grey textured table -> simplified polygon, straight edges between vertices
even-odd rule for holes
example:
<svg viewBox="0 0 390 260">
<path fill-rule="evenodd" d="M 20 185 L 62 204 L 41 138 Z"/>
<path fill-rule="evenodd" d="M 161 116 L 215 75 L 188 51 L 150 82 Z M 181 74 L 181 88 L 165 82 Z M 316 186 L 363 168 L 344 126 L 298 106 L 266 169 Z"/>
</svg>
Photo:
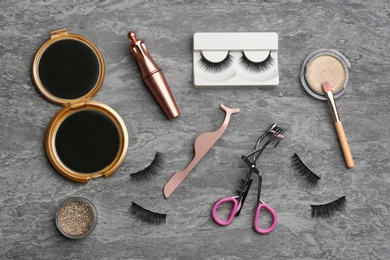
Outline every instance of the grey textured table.
<svg viewBox="0 0 390 260">
<path fill-rule="evenodd" d="M 255 259 L 390 259 L 390 205 L 389 146 L 390 54 L 389 50 L 390 30 L 390 4 L 386 1 L 299 1 L 232 1 L 222 2 L 157 1 L 17 1 L 3 0 L 0 4 L 0 65 L 1 69 L 0 162 L 0 255 L 2 259 L 130 259 Z M 73 183 L 60 175 L 49 165 L 44 148 L 44 137 L 47 126 L 60 107 L 48 102 L 38 93 L 31 80 L 31 64 L 34 53 L 49 36 L 49 31 L 66 27 L 69 32 L 83 35 L 95 43 L 103 54 L 107 68 L 104 84 L 94 99 L 110 106 L 119 113 L 127 125 L 131 143 L 125 161 L 116 173 L 109 178 L 101 178 L 85 184 Z M 275 88 L 259 88 L 195 89 L 192 85 L 192 33 L 214 31 L 251 32 L 277 32 L 279 36 L 279 60 L 280 84 Z M 246 173 L 240 156 L 250 151 L 261 132 L 274 122 L 288 129 L 285 138 L 277 148 L 264 154 L 259 165 L 263 173 L 263 198 L 278 212 L 279 222 L 273 233 L 259 236 L 252 228 L 256 190 L 251 190 L 241 215 L 228 227 L 217 226 L 212 219 L 210 211 L 216 200 L 234 193 L 240 178 Z M 308 95 L 300 84 L 299 75 L 303 59 L 311 52 L 321 48 L 335 49 L 344 54 L 352 64 L 347 92 L 337 102 L 355 161 L 355 168 L 349 171 L 345 166 L 327 104 Z M 142 82 L 138 67 L 128 50 L 129 41 L 125 36 L 130 29 L 136 31 L 146 43 L 155 60 L 163 69 L 182 113 L 178 120 L 168 121 Z M 74 241 L 64 238 L 55 227 L 54 214 L 60 202 L 76 194 L 88 198 L 95 204 L 99 215 L 97 228 L 87 239 Z M 168 201 L 162 195 L 162 187 L 175 171 L 184 169 L 193 157 L 193 142 L 200 133 L 217 129 L 223 121 L 224 112 L 218 108 L 220 103 L 242 109 L 239 114 L 233 115 L 227 131 Z M 128 175 L 150 164 L 156 151 L 163 152 L 164 170 L 153 181 L 133 182 Z M 329 218 L 311 218 L 310 205 L 331 201 L 343 195 L 348 199 L 345 210 Z M 160 226 L 146 224 L 128 213 L 131 200 L 149 209 L 168 214 L 166 223 Z M 308 166 L 322 177 L 317 187 L 307 186 L 292 167 L 291 158 L 294 152 L 299 153 Z"/>
</svg>

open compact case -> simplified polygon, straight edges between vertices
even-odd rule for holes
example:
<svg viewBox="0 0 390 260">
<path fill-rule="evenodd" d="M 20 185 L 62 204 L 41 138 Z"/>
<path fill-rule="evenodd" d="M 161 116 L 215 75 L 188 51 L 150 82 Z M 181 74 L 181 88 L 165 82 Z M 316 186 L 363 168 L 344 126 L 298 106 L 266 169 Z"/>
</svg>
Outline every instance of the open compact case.
<svg viewBox="0 0 390 260">
<path fill-rule="evenodd" d="M 44 97 L 51 102 L 64 106 L 53 118 L 47 129 L 45 144 L 48 158 L 53 167 L 62 175 L 71 180 L 84 183 L 101 176 L 108 177 L 116 171 L 123 161 L 127 153 L 129 139 L 125 124 L 116 111 L 104 104 L 90 100 L 102 86 L 105 73 L 105 64 L 101 53 L 91 41 L 79 35 L 68 33 L 66 29 L 61 29 L 50 33 L 51 37 L 38 50 L 33 60 L 32 75 L 35 86 Z"/>
<path fill-rule="evenodd" d="M 236 86 L 275 86 L 279 84 L 278 61 L 278 33 L 194 33 L 193 56 L 194 87 L 213 87 Z"/>
<path fill-rule="evenodd" d="M 351 66 L 346 57 L 336 50 L 328 49 L 321 49 L 311 52 L 305 59 L 303 63 L 300 75 L 301 82 L 306 91 L 312 96 L 318 99 L 326 100 L 322 87 L 322 83 L 325 81 L 329 81 L 332 86 L 332 90 L 334 93 L 334 98 L 337 98 L 345 93 L 349 77 L 349 69 Z"/>
</svg>

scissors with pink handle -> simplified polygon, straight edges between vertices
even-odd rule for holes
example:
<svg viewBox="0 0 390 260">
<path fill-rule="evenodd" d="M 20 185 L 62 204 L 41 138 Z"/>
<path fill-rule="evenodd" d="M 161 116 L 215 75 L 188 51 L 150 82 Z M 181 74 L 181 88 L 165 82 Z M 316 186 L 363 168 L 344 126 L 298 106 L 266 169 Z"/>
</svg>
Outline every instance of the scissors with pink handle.
<svg viewBox="0 0 390 260">
<path fill-rule="evenodd" d="M 257 205 L 253 226 L 255 231 L 261 234 L 266 234 L 272 232 L 276 226 L 278 220 L 276 212 L 267 204 L 260 199 L 262 183 L 262 176 L 256 166 L 256 162 L 259 158 L 262 152 L 266 149 L 275 148 L 279 142 L 284 137 L 281 133 L 282 129 L 274 124 L 258 139 L 255 150 L 247 155 L 244 155 L 240 158 L 248 165 L 249 169 L 246 177 L 242 179 L 242 186 L 240 190 L 238 190 L 238 196 L 223 198 L 215 203 L 212 210 L 212 217 L 217 224 L 224 226 L 231 224 L 235 216 L 239 216 L 249 190 L 253 181 L 251 177 L 253 173 L 258 176 Z M 265 229 L 259 227 L 260 213 L 260 209 L 265 209 L 270 213 L 272 220 L 271 225 Z M 218 217 L 217 212 L 219 206 L 226 203 L 232 203 L 233 206 L 227 220 L 222 220 Z M 248 158 L 254 156 L 252 161 Z"/>
</svg>

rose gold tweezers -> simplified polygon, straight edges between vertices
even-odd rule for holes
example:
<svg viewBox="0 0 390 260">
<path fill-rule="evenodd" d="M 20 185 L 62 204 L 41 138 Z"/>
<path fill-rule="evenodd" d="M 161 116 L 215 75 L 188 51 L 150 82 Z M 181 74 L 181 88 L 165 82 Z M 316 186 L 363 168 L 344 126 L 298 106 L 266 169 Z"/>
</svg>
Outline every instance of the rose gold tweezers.
<svg viewBox="0 0 390 260">
<path fill-rule="evenodd" d="M 225 131 L 229 123 L 231 115 L 240 111 L 240 109 L 232 109 L 228 108 L 221 103 L 220 108 L 226 112 L 226 116 L 224 121 L 220 128 L 213 132 L 206 132 L 199 135 L 195 141 L 194 146 L 195 154 L 193 159 L 189 165 L 183 171 L 179 171 L 175 172 L 169 181 L 165 184 L 163 192 L 166 199 L 176 190 L 176 189 L 192 170 L 211 148 L 217 141 L 222 135 Z"/>
</svg>

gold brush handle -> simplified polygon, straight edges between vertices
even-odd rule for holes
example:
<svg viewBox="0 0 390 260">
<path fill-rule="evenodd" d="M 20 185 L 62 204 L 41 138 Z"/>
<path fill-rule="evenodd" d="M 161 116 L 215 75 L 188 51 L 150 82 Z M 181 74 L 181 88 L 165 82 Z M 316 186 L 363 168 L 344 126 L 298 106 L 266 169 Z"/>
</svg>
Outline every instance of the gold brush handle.
<svg viewBox="0 0 390 260">
<path fill-rule="evenodd" d="M 340 144 L 345 160 L 346 166 L 349 168 L 353 168 L 354 166 L 354 162 L 352 156 L 344 129 L 341 121 L 336 121 L 338 122 L 335 122 L 336 131 L 339 139 Z"/>
</svg>

